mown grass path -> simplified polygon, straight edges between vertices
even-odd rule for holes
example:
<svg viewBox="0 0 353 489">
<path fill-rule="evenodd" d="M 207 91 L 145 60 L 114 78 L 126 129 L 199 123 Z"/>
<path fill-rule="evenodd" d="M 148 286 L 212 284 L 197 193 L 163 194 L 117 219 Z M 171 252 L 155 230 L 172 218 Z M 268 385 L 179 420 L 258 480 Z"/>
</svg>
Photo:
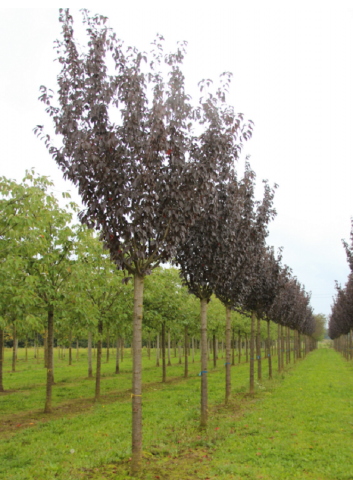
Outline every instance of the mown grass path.
<svg viewBox="0 0 353 489">
<path fill-rule="evenodd" d="M 249 364 L 242 364 L 232 368 L 232 402 L 224 407 L 224 368 L 221 359 L 216 369 L 209 368 L 209 427 L 205 430 L 199 430 L 200 383 L 198 375 L 199 365 L 192 363 L 189 380 L 181 378 L 183 366 L 169 367 L 169 373 L 173 380 L 165 384 L 160 383 L 161 370 L 146 362 L 145 381 L 147 387 L 143 395 L 144 468 L 139 478 L 151 479 L 352 479 L 351 463 L 353 452 L 353 366 L 331 349 L 319 349 L 297 364 L 287 367 L 283 375 L 275 373 L 273 381 L 265 380 L 258 384 L 255 396 L 248 396 Z M 88 391 L 92 391 L 92 383 L 83 378 L 85 365 L 57 368 L 57 380 L 67 380 L 56 386 L 58 407 L 68 394 L 72 401 L 83 402 L 82 408 L 58 412 L 53 415 L 34 420 L 34 425 L 0 433 L 0 479 L 67 479 L 129 479 L 129 459 L 131 452 L 131 402 L 128 394 L 118 395 L 131 384 L 131 376 L 126 361 L 122 375 L 105 378 L 104 394 L 108 397 L 100 403 L 85 402 Z M 0 399 L 6 425 L 9 416 L 23 416 L 27 409 L 36 409 L 41 396 L 36 397 L 38 377 L 33 365 L 33 371 L 15 374 L 11 385 L 19 390 Z M 263 371 L 266 378 L 267 362 L 264 361 Z"/>
<path fill-rule="evenodd" d="M 244 414 L 242 418 L 234 423 L 229 420 L 221 428 L 226 432 L 233 428 L 233 433 L 228 433 L 214 456 L 209 476 L 217 474 L 217 478 L 233 476 L 237 478 L 258 479 L 353 479 L 353 370 L 352 365 L 331 349 L 319 349 L 311 354 L 293 370 L 288 373 L 281 384 L 258 400 L 256 408 Z"/>
</svg>

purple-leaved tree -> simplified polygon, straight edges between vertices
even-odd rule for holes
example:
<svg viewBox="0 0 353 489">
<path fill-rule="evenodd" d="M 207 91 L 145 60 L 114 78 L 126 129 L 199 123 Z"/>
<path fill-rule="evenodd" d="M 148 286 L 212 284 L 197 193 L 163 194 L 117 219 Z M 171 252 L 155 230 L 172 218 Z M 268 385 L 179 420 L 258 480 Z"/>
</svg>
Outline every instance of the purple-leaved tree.
<svg viewBox="0 0 353 489">
<path fill-rule="evenodd" d="M 262 380 L 261 361 L 261 318 L 267 321 L 268 344 L 270 345 L 270 314 L 271 308 L 280 290 L 281 284 L 281 276 L 288 272 L 287 268 L 281 270 L 281 248 L 276 258 L 273 248 L 266 248 L 258 257 L 256 261 L 256 271 L 251 282 L 251 286 L 243 302 L 243 307 L 251 313 L 253 323 L 256 315 L 257 324 L 256 350 L 258 370 L 258 380 Z M 272 378 L 272 366 L 270 352 L 270 348 L 268 348 L 269 372 L 269 377 Z M 250 377 L 250 385 L 252 391 L 253 389 L 254 379 L 253 368 Z"/>
<path fill-rule="evenodd" d="M 202 136 L 201 143 L 195 155 L 201 163 L 205 159 L 211 159 L 217 163 L 216 171 L 217 183 L 209 194 L 204 208 L 205 212 L 190 228 L 186 240 L 178 246 L 174 261 L 180 268 L 180 272 L 183 282 L 188 288 L 190 292 L 200 299 L 201 315 L 201 426 L 205 426 L 207 422 L 207 305 L 218 282 L 223 280 L 224 270 L 223 264 L 229 251 L 229 244 L 236 241 L 236 231 L 232 231 L 236 223 L 241 222 L 246 193 L 252 185 L 253 173 L 247 168 L 246 177 L 242 183 L 238 183 L 234 169 L 234 163 L 238 160 L 241 148 L 236 137 L 236 131 L 232 130 L 231 126 L 234 116 L 232 108 L 225 105 L 225 101 L 218 91 L 217 98 L 210 94 L 203 106 L 205 117 L 203 122 L 208 125 Z M 227 245 L 223 244 L 226 239 Z"/>
<path fill-rule="evenodd" d="M 35 133 L 42 136 L 49 151 L 67 178 L 77 185 L 85 208 L 79 215 L 82 222 L 99 230 L 112 259 L 121 270 L 134 278 L 132 421 L 132 471 L 136 472 L 141 466 L 142 452 L 141 345 L 144 277 L 161 263 L 165 263 L 175 255 L 176 247 L 184 241 L 189 229 L 204 212 L 219 175 L 218 154 L 237 139 L 237 152 L 242 138 L 247 139 L 251 134 L 251 125 L 242 124 L 242 116 L 225 109 L 220 114 L 227 121 L 225 130 L 218 141 L 218 151 L 211 155 L 207 141 L 210 131 L 209 114 L 213 109 L 211 98 L 194 110 L 184 88 L 184 78 L 181 68 L 185 52 L 185 43 L 181 43 L 174 54 L 163 54 L 162 35 L 158 37 L 149 56 L 131 47 L 125 50 L 123 44 L 106 24 L 107 18 L 99 15 L 91 16 L 87 10 L 81 11 L 88 36 L 87 50 L 79 48 L 74 38 L 73 19 L 68 9 L 60 9 L 59 20 L 62 25 L 62 39 L 55 42 L 61 70 L 58 79 L 58 105 L 54 104 L 53 93 L 42 86 L 40 100 L 47 105 L 46 112 L 52 117 L 56 133 L 62 137 L 62 147 L 56 147 L 44 132 L 43 126 L 37 126 Z M 195 121 L 208 125 L 203 134 L 197 138 L 191 131 Z M 110 54 L 116 70 L 109 75 L 106 58 Z M 225 83 L 218 93 L 218 98 L 223 100 L 229 74 L 224 75 Z M 168 75 L 163 75 L 163 67 L 168 68 Z"/>
<path fill-rule="evenodd" d="M 231 309 L 238 308 L 243 302 L 244 298 L 250 294 L 253 281 L 254 268 L 256 256 L 263 250 L 268 232 L 267 227 L 270 220 L 274 217 L 275 213 L 273 206 L 274 190 L 265 183 L 264 196 L 262 202 L 254 202 L 254 182 L 255 176 L 247 161 L 244 177 L 239 185 L 240 191 L 238 201 L 229 193 L 223 213 L 222 220 L 222 237 L 219 241 L 220 258 L 216 264 L 219 278 L 214 285 L 214 292 L 224 305 L 226 310 L 226 380 L 225 399 L 227 403 L 231 393 Z"/>
</svg>

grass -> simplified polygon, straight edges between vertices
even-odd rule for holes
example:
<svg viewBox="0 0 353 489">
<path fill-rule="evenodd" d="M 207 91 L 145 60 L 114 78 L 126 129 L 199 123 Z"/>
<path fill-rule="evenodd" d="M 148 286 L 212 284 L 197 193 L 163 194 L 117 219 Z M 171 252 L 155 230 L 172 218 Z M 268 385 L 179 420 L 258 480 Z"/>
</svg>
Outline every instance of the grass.
<svg viewBox="0 0 353 489">
<path fill-rule="evenodd" d="M 183 379 L 183 367 L 172 357 L 173 366 L 167 369 L 168 383 L 161 383 L 161 368 L 155 368 L 155 359 L 148 360 L 145 351 L 143 361 L 143 469 L 139 478 L 148 479 L 352 479 L 353 473 L 351 466 L 353 429 L 352 406 L 353 366 L 331 349 L 318 349 L 304 360 L 288 366 L 283 374 L 274 373 L 274 379 L 257 382 L 255 396 L 248 395 L 249 365 L 243 364 L 232 367 L 232 400 L 228 406 L 224 406 L 224 360 L 219 359 L 217 368 L 213 369 L 210 361 L 208 370 L 209 408 L 209 424 L 206 430 L 199 429 L 200 395 L 199 361 L 189 364 L 189 379 Z M 93 401 L 94 381 L 87 379 L 87 353 L 81 350 L 79 362 L 74 358 L 70 368 L 67 359 L 55 361 L 55 385 L 53 389 L 53 415 L 42 414 L 45 398 L 45 369 L 31 358 L 26 364 L 22 351 L 16 367 L 18 371 L 10 376 L 10 351 L 6 352 L 4 385 L 12 391 L 0 397 L 0 479 L 129 479 L 129 459 L 131 455 L 131 352 L 126 351 L 121 374 L 114 375 L 114 358 L 102 365 L 102 400 L 98 404 Z M 263 376 L 267 378 L 267 361 L 263 361 Z"/>
</svg>

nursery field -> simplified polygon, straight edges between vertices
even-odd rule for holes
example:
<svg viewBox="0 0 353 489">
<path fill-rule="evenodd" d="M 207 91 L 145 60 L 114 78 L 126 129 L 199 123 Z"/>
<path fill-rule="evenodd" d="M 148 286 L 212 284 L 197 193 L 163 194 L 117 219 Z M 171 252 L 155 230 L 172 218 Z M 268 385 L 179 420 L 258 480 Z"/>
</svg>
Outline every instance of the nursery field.
<svg viewBox="0 0 353 489">
<path fill-rule="evenodd" d="M 177 358 L 172 358 L 172 366 L 167 368 L 167 383 L 162 383 L 162 367 L 156 367 L 154 354 L 149 361 L 145 349 L 143 353 L 143 468 L 139 478 L 144 479 L 352 479 L 353 433 L 353 366 L 333 350 L 325 348 L 313 351 L 304 359 L 286 366 L 284 373 L 276 374 L 277 361 L 273 357 L 274 375 L 272 381 L 267 380 L 267 361 L 263 359 L 263 382 L 255 383 L 256 391 L 251 397 L 248 393 L 249 363 L 232 366 L 232 401 L 224 406 L 225 375 L 223 359 L 219 358 L 216 369 L 210 359 L 208 367 L 209 421 L 207 429 L 199 429 L 200 405 L 200 357 L 189 363 L 189 378 L 184 380 L 184 365 L 179 365 Z M 101 402 L 94 402 L 94 380 L 87 378 L 87 351 L 80 349 L 79 362 L 73 357 L 73 364 L 68 367 L 68 357 L 59 360 L 55 351 L 55 384 L 53 388 L 53 414 L 44 414 L 46 371 L 41 358 L 38 364 L 30 351 L 28 361 L 24 361 L 24 351 L 20 349 L 15 373 L 11 373 L 11 350 L 5 352 L 4 385 L 6 392 L 0 395 L 0 479 L 129 479 L 129 459 L 131 455 L 131 355 L 128 349 L 120 366 L 121 374 L 115 375 L 114 355 L 107 364 L 103 352 L 101 391 Z"/>
</svg>

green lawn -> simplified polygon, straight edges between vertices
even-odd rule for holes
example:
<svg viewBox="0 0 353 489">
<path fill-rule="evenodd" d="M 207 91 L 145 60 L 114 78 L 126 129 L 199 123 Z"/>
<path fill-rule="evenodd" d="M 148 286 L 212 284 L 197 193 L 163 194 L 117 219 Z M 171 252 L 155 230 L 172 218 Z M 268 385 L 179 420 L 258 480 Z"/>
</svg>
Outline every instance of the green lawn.
<svg viewBox="0 0 353 489">
<path fill-rule="evenodd" d="M 273 381 L 265 380 L 256 385 L 255 396 L 248 396 L 249 365 L 244 363 L 232 367 L 232 400 L 228 407 L 224 405 L 224 390 L 225 386 L 224 359 L 219 359 L 216 370 L 209 361 L 209 427 L 205 430 L 199 430 L 200 396 L 199 360 L 189 364 L 189 379 L 183 379 L 183 367 L 175 358 L 167 371 L 169 382 L 161 384 L 162 369 L 155 367 L 155 358 L 148 359 L 145 351 L 143 361 L 143 430 L 144 466 L 140 477 L 147 479 L 341 479 L 353 479 L 351 466 L 353 427 L 353 366 L 331 349 L 319 349 L 297 364 L 288 366 L 283 374 L 276 374 L 276 358 L 273 359 L 275 375 Z M 11 374 L 10 351 L 6 352 L 4 387 L 12 391 L 0 397 L 0 479 L 129 479 L 129 458 L 131 454 L 131 353 L 126 350 L 121 374 L 115 376 L 115 360 L 113 355 L 109 363 L 103 363 L 102 399 L 100 403 L 93 403 L 94 381 L 87 379 L 87 358 L 85 350 L 81 350 L 79 363 L 74 357 L 72 366 L 68 367 L 68 353 L 64 361 L 55 359 L 55 385 L 53 389 L 53 415 L 42 415 L 45 398 L 45 369 L 33 359 L 33 350 L 29 354 L 29 362 L 24 362 L 21 350 L 15 373 Z M 267 380 L 267 361 L 263 361 L 263 375 Z"/>
</svg>

